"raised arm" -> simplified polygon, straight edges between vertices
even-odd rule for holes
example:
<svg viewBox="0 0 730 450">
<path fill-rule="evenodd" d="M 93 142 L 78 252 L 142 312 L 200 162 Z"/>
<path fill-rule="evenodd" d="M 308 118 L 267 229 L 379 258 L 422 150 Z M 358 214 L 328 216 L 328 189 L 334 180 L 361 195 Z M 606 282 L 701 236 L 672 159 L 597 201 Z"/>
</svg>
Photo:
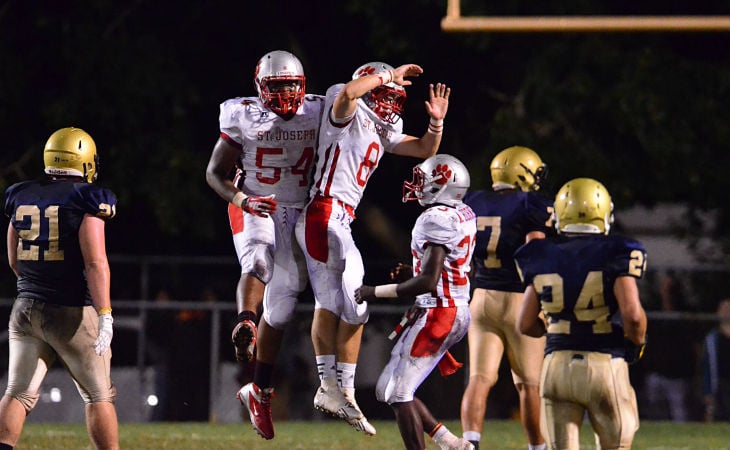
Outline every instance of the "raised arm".
<svg viewBox="0 0 730 450">
<path fill-rule="evenodd" d="M 407 86 L 413 83 L 405 77 L 415 77 L 423 73 L 423 69 L 419 66 L 415 64 L 405 64 L 397 68 L 368 75 L 357 78 L 348 82 L 338 94 L 334 101 L 332 111 L 333 119 L 338 120 L 349 118 L 355 113 L 357 106 L 357 100 L 373 89 L 384 84 L 392 82 L 401 86 Z"/>
<path fill-rule="evenodd" d="M 429 100 L 425 102 L 426 110 L 430 118 L 428 128 L 425 134 L 419 138 L 412 136 L 408 136 L 394 148 L 393 153 L 398 155 L 415 157 L 425 159 L 437 153 L 441 142 L 444 119 L 448 110 L 449 98 L 451 90 L 444 84 L 438 83 L 434 86 L 433 84 L 429 85 Z"/>
</svg>

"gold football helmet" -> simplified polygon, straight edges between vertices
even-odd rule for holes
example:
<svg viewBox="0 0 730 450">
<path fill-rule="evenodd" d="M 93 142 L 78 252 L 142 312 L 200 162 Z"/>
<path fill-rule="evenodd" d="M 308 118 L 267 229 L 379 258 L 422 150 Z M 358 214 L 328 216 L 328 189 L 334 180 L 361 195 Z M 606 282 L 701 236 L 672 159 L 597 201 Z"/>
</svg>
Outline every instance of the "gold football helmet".
<svg viewBox="0 0 730 450">
<path fill-rule="evenodd" d="M 564 184 L 557 194 L 554 205 L 556 218 L 556 228 L 559 233 L 581 233 L 608 234 L 613 220 L 613 203 L 607 189 L 598 181 L 588 178 L 576 178 Z"/>
<path fill-rule="evenodd" d="M 57 130 L 48 138 L 44 151 L 44 159 L 45 173 L 50 175 L 71 176 L 82 177 L 85 182 L 90 183 L 94 182 L 98 174 L 98 157 L 95 142 L 89 134 L 80 128 L 70 127 Z"/>
<path fill-rule="evenodd" d="M 503 150 L 494 157 L 490 165 L 491 176 L 493 182 L 492 186 L 494 190 L 509 188 L 517 188 L 523 191 L 536 191 L 540 189 L 540 183 L 547 178 L 547 167 L 542 161 L 536 152 L 529 148 L 520 146 L 513 146 Z"/>
</svg>

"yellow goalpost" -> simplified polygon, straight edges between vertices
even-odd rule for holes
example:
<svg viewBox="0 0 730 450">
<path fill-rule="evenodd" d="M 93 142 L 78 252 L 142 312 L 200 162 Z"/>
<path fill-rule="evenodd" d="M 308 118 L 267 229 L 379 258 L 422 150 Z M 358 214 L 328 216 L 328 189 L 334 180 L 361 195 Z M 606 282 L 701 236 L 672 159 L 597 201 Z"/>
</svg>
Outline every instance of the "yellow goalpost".
<svg viewBox="0 0 730 450">
<path fill-rule="evenodd" d="M 730 16 L 681 16 L 677 15 L 651 16 L 579 16 L 575 15 L 567 16 L 462 16 L 460 9 L 460 0 L 448 0 L 446 16 L 441 20 L 441 29 L 446 32 L 508 32 L 512 33 L 521 32 L 525 33 L 548 32 L 677 32 L 725 32 L 730 31 Z"/>
</svg>

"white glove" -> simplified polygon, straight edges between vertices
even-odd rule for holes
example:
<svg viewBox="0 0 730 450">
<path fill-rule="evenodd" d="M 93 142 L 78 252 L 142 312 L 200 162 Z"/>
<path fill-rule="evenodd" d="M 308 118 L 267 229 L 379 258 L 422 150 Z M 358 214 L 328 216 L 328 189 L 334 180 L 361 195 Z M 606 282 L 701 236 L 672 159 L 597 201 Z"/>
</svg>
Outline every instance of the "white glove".
<svg viewBox="0 0 730 450">
<path fill-rule="evenodd" d="M 113 335 L 113 320 L 111 312 L 98 315 L 99 323 L 99 334 L 94 344 L 94 348 L 97 355 L 102 355 L 106 353 L 110 346 Z"/>
</svg>

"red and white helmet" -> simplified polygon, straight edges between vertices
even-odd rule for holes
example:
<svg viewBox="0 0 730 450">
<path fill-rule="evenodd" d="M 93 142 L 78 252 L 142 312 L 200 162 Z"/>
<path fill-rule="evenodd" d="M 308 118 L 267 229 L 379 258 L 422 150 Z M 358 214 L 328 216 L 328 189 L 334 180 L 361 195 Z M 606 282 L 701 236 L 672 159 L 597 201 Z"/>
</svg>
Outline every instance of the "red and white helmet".
<svg viewBox="0 0 730 450">
<path fill-rule="evenodd" d="M 375 88 L 368 92 L 363 98 L 368 107 L 374 112 L 383 120 L 392 124 L 397 122 L 401 116 L 407 95 L 405 89 L 401 86 L 391 82 Z M 353 74 L 352 79 L 357 79 L 364 76 L 395 69 L 391 66 L 382 62 L 369 62 L 359 67 Z"/>
<path fill-rule="evenodd" d="M 470 175 L 464 164 L 456 158 L 447 154 L 439 154 L 432 156 L 413 168 L 413 178 L 411 182 L 406 181 L 403 185 L 403 202 L 417 200 L 422 206 L 426 206 L 437 203 L 454 207 L 461 203 L 470 185 Z"/>
<path fill-rule="evenodd" d="M 259 60 L 255 70 L 254 81 L 257 92 L 262 103 L 278 115 L 286 118 L 293 116 L 301 105 L 306 91 L 306 80 L 302 64 L 297 57 L 287 51 L 277 50 L 266 54 Z M 294 89 L 284 90 L 276 84 L 294 84 Z"/>
</svg>

